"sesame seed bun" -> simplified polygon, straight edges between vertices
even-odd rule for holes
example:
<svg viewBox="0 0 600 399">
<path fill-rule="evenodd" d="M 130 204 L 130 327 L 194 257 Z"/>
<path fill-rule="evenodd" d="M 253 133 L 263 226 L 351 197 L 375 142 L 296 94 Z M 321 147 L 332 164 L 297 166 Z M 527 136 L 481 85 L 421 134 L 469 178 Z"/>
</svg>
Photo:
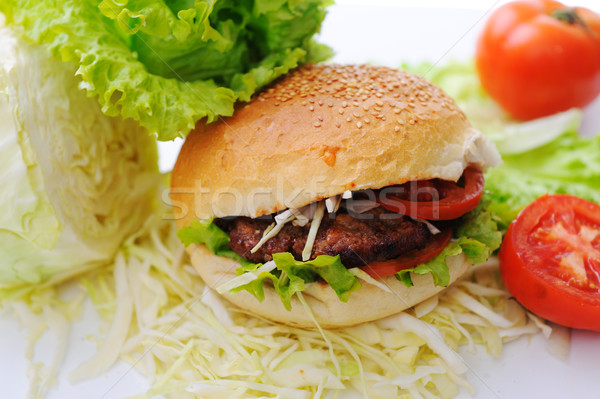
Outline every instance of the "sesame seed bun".
<svg viewBox="0 0 600 399">
<path fill-rule="evenodd" d="M 417 76 L 392 68 L 368 66 L 309 65 L 296 70 L 235 112 L 234 116 L 209 125 L 199 125 L 186 139 L 172 174 L 172 197 L 180 225 L 188 225 L 195 219 L 230 216 L 245 216 L 256 217 L 289 208 L 299 208 L 320 199 L 340 194 L 347 190 L 375 189 L 408 181 L 436 178 L 457 181 L 467 165 L 494 166 L 501 161 L 496 149 L 481 133 L 474 129 L 452 99 L 436 86 Z"/>
<path fill-rule="evenodd" d="M 457 181 L 467 166 L 476 165 L 483 169 L 500 163 L 500 158 L 494 146 L 468 122 L 464 114 L 442 90 L 421 78 L 396 69 L 371 66 L 308 65 L 294 71 L 236 111 L 234 116 L 213 124 L 199 126 L 186 139 L 172 174 L 172 200 L 179 227 L 189 225 L 193 220 L 229 216 L 257 217 L 289 208 L 299 208 L 321 199 L 340 194 L 347 190 L 376 189 L 409 181 L 437 178 Z M 329 286 L 322 283 L 309 283 L 304 294 L 318 322 L 324 327 L 341 327 L 385 317 L 403 310 L 439 292 L 444 287 L 435 287 L 430 276 L 414 276 L 415 287 L 408 288 L 391 276 L 380 279 L 392 292 L 364 283 L 362 288 L 351 294 L 348 303 L 341 302 Z M 269 319 L 301 327 L 314 327 L 297 298 L 292 299 L 292 312 L 286 311 L 273 288 L 265 286 L 265 301 L 259 302 L 247 292 L 224 294 L 225 298 L 242 308 Z M 230 259 L 216 256 L 202 245 L 189 247 L 194 267 L 210 287 L 216 288 L 234 277 L 238 263 Z M 462 254 L 448 259 L 452 282 L 471 266 Z"/>
</svg>

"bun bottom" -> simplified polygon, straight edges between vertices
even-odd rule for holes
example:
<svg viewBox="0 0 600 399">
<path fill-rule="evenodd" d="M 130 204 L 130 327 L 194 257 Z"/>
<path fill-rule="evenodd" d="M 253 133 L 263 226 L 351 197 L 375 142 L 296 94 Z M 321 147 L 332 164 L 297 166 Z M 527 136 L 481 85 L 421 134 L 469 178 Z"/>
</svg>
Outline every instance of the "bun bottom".
<svg viewBox="0 0 600 399">
<path fill-rule="evenodd" d="M 361 280 L 362 287 L 351 294 L 348 302 L 341 302 L 329 285 L 322 283 L 310 283 L 302 293 L 318 324 L 324 328 L 334 328 L 347 327 L 383 318 L 400 312 L 431 297 L 447 287 L 434 286 L 431 275 L 412 275 L 414 286 L 409 288 L 392 276 L 380 278 L 381 282 L 390 288 L 391 292 L 387 292 L 378 287 Z M 315 324 L 297 297 L 292 297 L 291 302 L 292 307 L 290 311 L 286 310 L 274 288 L 268 285 L 268 279 L 264 288 L 265 298 L 261 303 L 249 292 L 244 291 L 234 294 L 226 293 L 221 296 L 240 308 L 270 320 L 299 328 L 316 328 Z M 193 266 L 208 286 L 215 289 L 236 276 L 236 269 L 241 265 L 233 259 L 217 256 L 203 245 L 192 245 L 188 248 Z M 450 284 L 455 281 L 466 272 L 471 265 L 463 254 L 447 258 L 450 274 Z"/>
</svg>

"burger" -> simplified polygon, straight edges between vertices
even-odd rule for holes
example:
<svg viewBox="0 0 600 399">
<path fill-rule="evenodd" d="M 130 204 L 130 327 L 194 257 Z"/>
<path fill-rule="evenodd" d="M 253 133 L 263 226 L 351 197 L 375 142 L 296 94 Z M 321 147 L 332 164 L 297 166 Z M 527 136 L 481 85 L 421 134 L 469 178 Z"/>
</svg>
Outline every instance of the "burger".
<svg viewBox="0 0 600 399">
<path fill-rule="evenodd" d="M 185 141 L 172 173 L 171 198 L 182 242 L 187 245 L 194 268 L 205 282 L 238 307 L 264 318 L 294 326 L 331 328 L 349 326 L 393 315 L 435 295 L 463 275 L 473 263 L 484 261 L 499 244 L 500 235 L 481 201 L 484 170 L 501 162 L 493 145 L 469 123 L 465 115 L 445 92 L 422 78 L 397 69 L 364 65 L 307 65 L 293 71 L 237 109 L 233 116 L 212 124 L 198 125 Z"/>
</svg>

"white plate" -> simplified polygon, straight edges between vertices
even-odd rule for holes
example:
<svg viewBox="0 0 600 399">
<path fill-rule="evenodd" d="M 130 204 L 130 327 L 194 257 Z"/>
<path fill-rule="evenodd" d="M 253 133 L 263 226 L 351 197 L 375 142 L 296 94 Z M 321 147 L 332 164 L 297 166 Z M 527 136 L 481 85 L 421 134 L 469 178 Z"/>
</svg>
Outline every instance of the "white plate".
<svg viewBox="0 0 600 399">
<path fill-rule="evenodd" d="M 344 63 L 370 62 L 397 67 L 403 61 L 416 62 L 424 60 L 442 63 L 451 59 L 464 59 L 472 56 L 477 34 L 490 9 L 503 1 L 465 0 L 449 2 L 439 0 L 411 1 L 365 1 L 341 1 L 331 8 L 322 30 L 321 41 L 330 45 L 338 52 L 333 61 Z M 498 398 L 503 399 L 600 397 L 598 373 L 600 369 L 600 334 L 578 331 L 572 333 L 572 348 L 569 358 L 565 362 L 552 357 L 545 349 L 545 340 L 540 336 L 507 344 L 500 358 L 493 358 L 481 350 L 475 354 L 462 351 L 469 368 L 468 379 L 476 387 L 476 398 Z M 47 399 L 113 398 L 142 393 L 148 386 L 147 382 L 126 364 L 121 363 L 104 376 L 72 386 L 67 381 L 67 373 L 95 352 L 96 344 L 85 337 L 98 332 L 99 321 L 92 307 L 87 303 L 82 320 L 76 322 L 72 331 L 70 347 L 60 373 L 57 388 L 48 394 Z M 24 332 L 15 319 L 0 313 L 0 376 L 1 398 L 24 398 L 27 393 L 27 368 L 24 355 L 26 346 Z M 586 110 L 583 129 L 588 135 L 600 131 L 600 99 Z M 181 142 L 161 144 L 161 169 L 168 170 L 173 163 Z M 51 353 L 51 339 L 46 339 L 36 347 L 37 353 Z M 577 3 L 600 11 L 600 6 L 596 0 L 582 0 Z M 467 392 L 462 392 L 460 398 L 471 398 Z"/>
</svg>

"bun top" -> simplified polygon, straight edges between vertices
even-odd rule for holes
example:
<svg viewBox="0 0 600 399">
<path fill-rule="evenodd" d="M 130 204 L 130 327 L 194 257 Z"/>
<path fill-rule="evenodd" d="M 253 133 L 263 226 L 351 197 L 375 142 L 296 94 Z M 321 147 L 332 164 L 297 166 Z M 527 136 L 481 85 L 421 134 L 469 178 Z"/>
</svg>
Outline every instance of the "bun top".
<svg viewBox="0 0 600 399">
<path fill-rule="evenodd" d="M 289 208 L 298 208 L 318 200 L 340 194 L 347 190 L 376 189 L 413 180 L 437 178 L 457 181 L 467 165 L 494 166 L 501 160 L 494 146 L 468 122 L 465 115 L 447 94 L 429 82 L 417 76 L 392 68 L 363 65 L 307 65 L 292 72 L 236 111 L 234 116 L 209 125 L 199 125 L 186 139 L 172 174 L 172 199 L 180 225 L 186 225 L 195 219 L 230 216 L 245 216 L 256 217 Z"/>
</svg>

